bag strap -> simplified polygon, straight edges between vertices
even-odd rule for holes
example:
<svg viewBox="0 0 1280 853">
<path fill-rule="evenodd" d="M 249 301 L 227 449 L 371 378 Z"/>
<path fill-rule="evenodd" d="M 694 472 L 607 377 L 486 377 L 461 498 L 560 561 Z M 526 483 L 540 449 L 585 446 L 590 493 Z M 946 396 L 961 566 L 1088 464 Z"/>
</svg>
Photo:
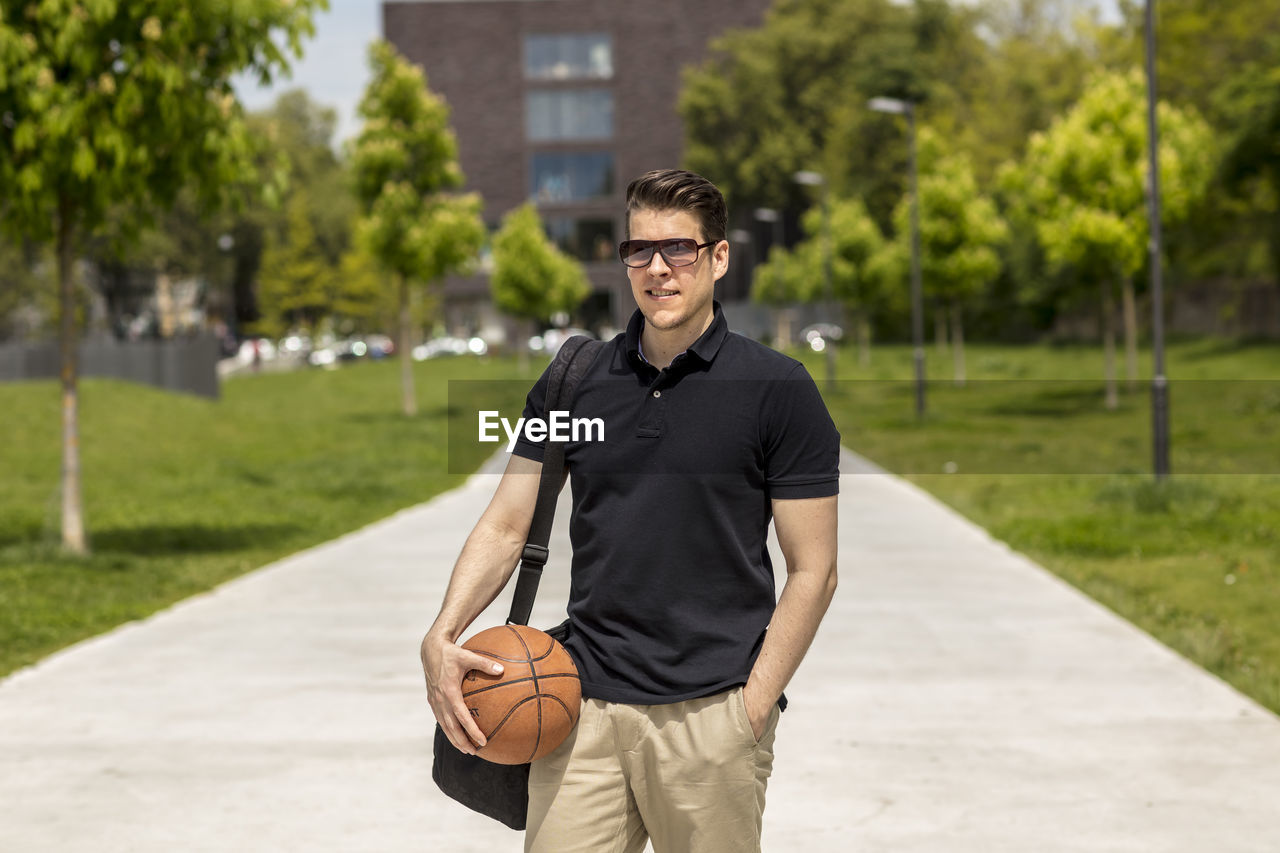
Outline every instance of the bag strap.
<svg viewBox="0 0 1280 853">
<path fill-rule="evenodd" d="M 549 437 L 545 443 L 537 500 L 527 540 L 522 553 L 513 599 L 507 623 L 524 625 L 528 623 L 543 568 L 549 555 L 547 547 L 553 523 L 557 497 L 564 484 L 564 442 L 554 442 Z M 543 413 L 571 409 L 578 385 L 604 343 L 581 336 L 573 336 L 564 342 L 553 361 L 548 376 L 547 397 Z"/>
</svg>

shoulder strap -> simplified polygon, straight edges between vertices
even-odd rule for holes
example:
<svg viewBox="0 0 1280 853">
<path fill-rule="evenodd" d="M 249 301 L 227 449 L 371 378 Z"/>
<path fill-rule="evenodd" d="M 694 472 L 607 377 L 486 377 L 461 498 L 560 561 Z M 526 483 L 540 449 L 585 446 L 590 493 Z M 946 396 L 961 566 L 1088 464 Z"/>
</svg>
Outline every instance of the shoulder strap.
<svg viewBox="0 0 1280 853">
<path fill-rule="evenodd" d="M 537 501 L 530 529 L 520 562 L 516 586 L 507 623 L 527 624 L 545 563 L 549 553 L 547 547 L 554 517 L 556 501 L 564 481 L 564 447 L 562 442 L 553 442 L 548 438 L 545 444 Z M 552 363 L 549 375 L 544 415 L 552 411 L 571 410 L 578 385 L 604 343 L 575 335 L 564 342 Z"/>
</svg>

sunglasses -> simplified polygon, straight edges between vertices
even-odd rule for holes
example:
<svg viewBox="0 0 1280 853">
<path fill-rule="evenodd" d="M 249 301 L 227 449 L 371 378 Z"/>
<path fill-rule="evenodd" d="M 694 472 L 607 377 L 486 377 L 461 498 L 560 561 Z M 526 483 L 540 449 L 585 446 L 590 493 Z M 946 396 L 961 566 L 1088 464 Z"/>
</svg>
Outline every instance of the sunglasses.
<svg viewBox="0 0 1280 853">
<path fill-rule="evenodd" d="M 629 267 L 638 268 L 646 267 L 651 263 L 655 250 L 660 253 L 666 264 L 673 267 L 686 266 L 695 263 L 702 248 L 713 246 L 718 241 L 711 241 L 699 244 L 692 238 L 677 238 L 657 241 L 643 240 L 626 240 L 619 244 L 619 255 L 623 263 Z"/>
</svg>

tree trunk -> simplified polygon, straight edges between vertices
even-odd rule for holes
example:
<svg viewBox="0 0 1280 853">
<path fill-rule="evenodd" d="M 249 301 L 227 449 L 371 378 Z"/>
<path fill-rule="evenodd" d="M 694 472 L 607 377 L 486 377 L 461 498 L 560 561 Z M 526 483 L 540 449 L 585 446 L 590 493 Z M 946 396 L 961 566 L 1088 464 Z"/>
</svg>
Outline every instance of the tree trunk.
<svg viewBox="0 0 1280 853">
<path fill-rule="evenodd" d="M 1102 323 L 1105 359 L 1105 407 L 1109 410 L 1115 410 L 1118 406 L 1116 382 L 1114 314 L 1113 307 L 1113 293 L 1109 282 L 1102 282 Z"/>
<path fill-rule="evenodd" d="M 406 276 L 399 275 L 399 339 L 397 343 L 400 353 L 403 413 L 411 418 L 417 414 L 412 365 L 412 319 L 409 296 L 409 284 Z"/>
<path fill-rule="evenodd" d="M 172 280 L 168 273 L 162 268 L 157 272 L 156 281 L 156 295 L 157 311 L 159 315 L 159 330 L 161 338 L 168 339 L 174 336 L 176 329 L 176 312 L 172 290 Z"/>
<path fill-rule="evenodd" d="M 790 308 L 782 308 L 777 310 L 777 319 L 775 349 L 782 351 L 787 350 L 792 344 L 791 329 L 792 331 L 792 313 Z"/>
<path fill-rule="evenodd" d="M 964 386 L 966 379 L 964 344 L 962 318 L 962 307 L 957 301 L 951 305 L 951 331 L 953 343 L 954 359 L 954 383 L 958 386 Z"/>
<path fill-rule="evenodd" d="M 78 426 L 78 343 L 73 276 L 73 205 L 69 198 L 63 197 L 59 199 L 57 245 L 59 283 L 62 420 L 62 456 L 61 479 L 62 507 L 62 546 L 75 554 L 87 554 L 83 513 Z"/>
<path fill-rule="evenodd" d="M 530 349 L 529 342 L 533 335 L 533 320 L 521 317 L 517 322 L 516 344 L 517 362 L 518 373 L 522 376 L 527 375 L 530 371 Z"/>
<path fill-rule="evenodd" d="M 1137 326 L 1135 296 L 1133 283 L 1131 277 L 1125 277 L 1122 282 L 1122 302 L 1126 355 L 1127 392 L 1136 393 L 1138 378 L 1137 351 Z"/>
<path fill-rule="evenodd" d="M 945 357 L 947 350 L 947 338 L 948 334 L 945 308 L 940 306 L 934 311 L 935 323 L 935 332 L 936 346 L 939 357 Z"/>
</svg>

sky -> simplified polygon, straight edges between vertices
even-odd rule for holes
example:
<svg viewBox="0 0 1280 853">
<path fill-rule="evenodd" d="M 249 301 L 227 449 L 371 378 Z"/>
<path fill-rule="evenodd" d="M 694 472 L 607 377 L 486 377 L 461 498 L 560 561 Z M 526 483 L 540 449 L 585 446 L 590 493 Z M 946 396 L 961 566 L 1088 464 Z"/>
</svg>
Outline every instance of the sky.
<svg viewBox="0 0 1280 853">
<path fill-rule="evenodd" d="M 316 36 L 304 43 L 304 57 L 294 62 L 292 78 L 280 78 L 271 87 L 259 88 L 254 80 L 243 77 L 236 79 L 236 91 L 247 110 L 254 111 L 269 108 L 279 94 L 294 88 L 304 88 L 314 102 L 334 108 L 339 116 L 334 142 L 337 146 L 358 134 L 360 123 L 355 111 L 369 77 L 366 54 L 368 42 L 382 36 L 381 0 L 330 0 L 330 9 L 315 17 Z M 1118 20 L 1117 0 L 1096 0 L 1105 20 Z"/>
<path fill-rule="evenodd" d="M 339 113 L 335 144 L 354 137 L 360 128 L 356 108 L 369 78 L 367 63 L 367 44 L 382 35 L 381 0 L 330 0 L 329 11 L 317 14 L 314 20 L 316 33 L 313 38 L 304 42 L 304 57 L 294 62 L 291 79 L 281 78 L 268 88 L 260 88 L 254 79 L 243 77 L 236 79 L 235 86 L 242 103 L 249 112 L 269 108 L 279 94 L 294 88 L 304 88 L 314 102 L 334 108 Z"/>
</svg>

